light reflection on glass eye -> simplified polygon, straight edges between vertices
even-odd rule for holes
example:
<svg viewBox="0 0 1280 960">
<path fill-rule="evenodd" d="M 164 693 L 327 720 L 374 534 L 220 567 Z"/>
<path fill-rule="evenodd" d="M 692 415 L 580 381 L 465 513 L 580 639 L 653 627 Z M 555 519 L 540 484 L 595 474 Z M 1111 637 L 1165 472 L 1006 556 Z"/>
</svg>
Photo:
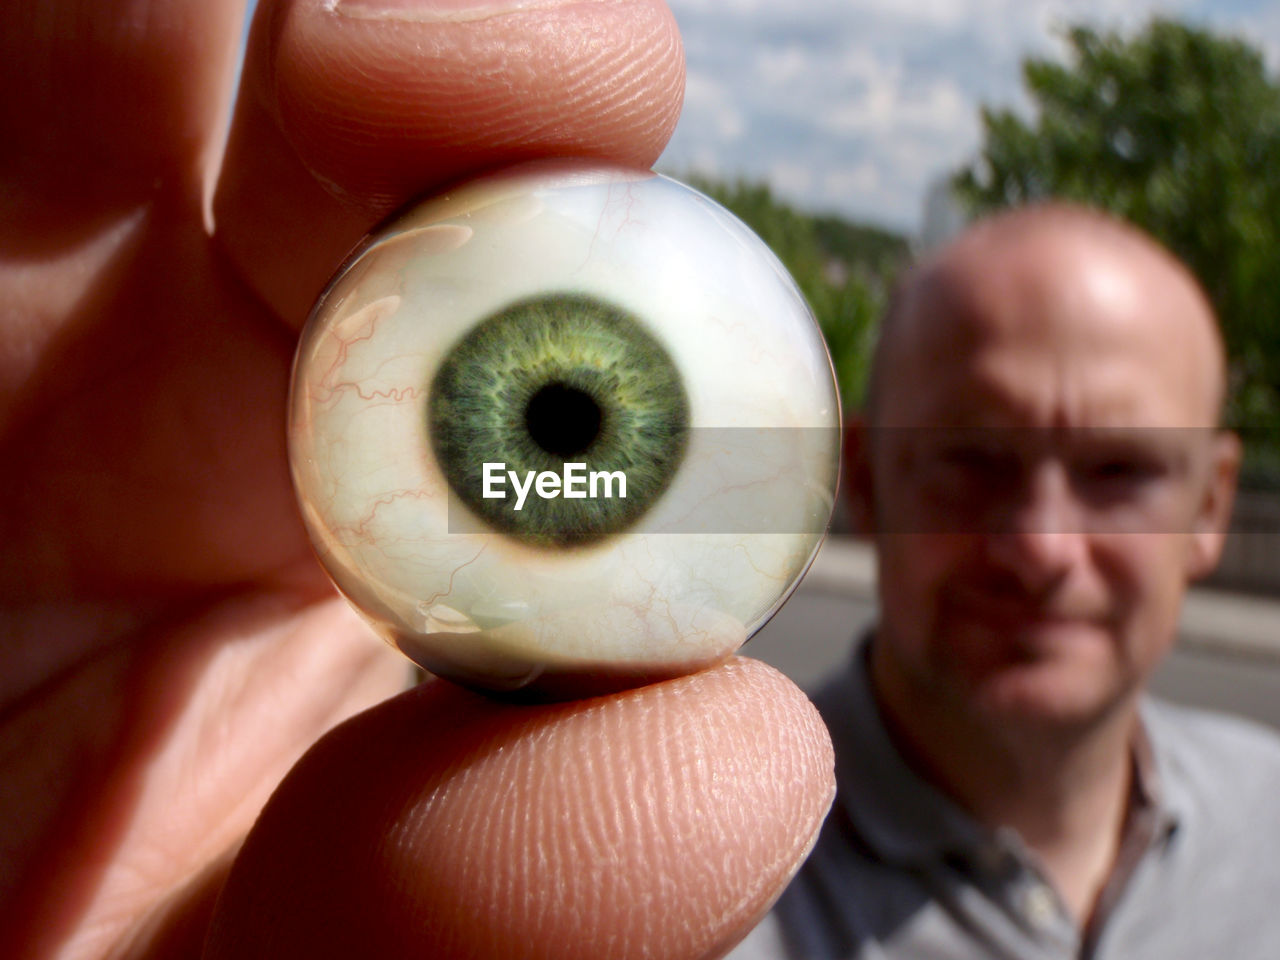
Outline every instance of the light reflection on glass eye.
<svg viewBox="0 0 1280 960">
<path fill-rule="evenodd" d="M 817 327 L 794 284 L 766 247 L 730 214 L 690 188 L 646 171 L 540 163 L 484 177 L 414 207 L 370 238 L 320 299 L 298 345 L 288 435 L 295 489 L 318 555 L 338 587 L 380 634 L 424 668 L 474 686 L 555 696 L 611 689 L 689 672 L 727 657 L 781 605 L 813 558 L 830 517 L 837 475 L 839 409 L 831 367 Z"/>
</svg>

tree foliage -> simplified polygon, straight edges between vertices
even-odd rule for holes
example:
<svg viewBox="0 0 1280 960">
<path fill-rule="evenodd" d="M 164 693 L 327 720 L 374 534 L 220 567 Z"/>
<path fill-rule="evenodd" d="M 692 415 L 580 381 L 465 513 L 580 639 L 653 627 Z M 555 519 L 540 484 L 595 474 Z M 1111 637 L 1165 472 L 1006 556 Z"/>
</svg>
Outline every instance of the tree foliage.
<svg viewBox="0 0 1280 960">
<path fill-rule="evenodd" d="M 763 239 L 795 279 L 819 322 L 831 353 L 845 409 L 853 409 L 862 399 L 873 337 L 895 275 L 910 255 L 908 244 L 904 237 L 877 227 L 852 223 L 836 216 L 809 216 L 777 200 L 766 184 L 737 180 L 729 184 L 694 175 L 687 180 L 733 212 Z"/>
<path fill-rule="evenodd" d="M 1230 354 L 1232 387 L 1227 420 L 1260 445 L 1251 465 L 1269 474 L 1280 464 L 1280 85 L 1269 77 L 1261 53 L 1244 42 L 1158 18 L 1131 38 L 1082 26 L 1066 31 L 1070 61 L 1025 60 L 1024 80 L 1038 114 L 1030 123 L 1008 110 L 983 109 L 984 145 L 979 162 L 958 174 L 953 185 L 973 212 L 983 212 L 1052 196 L 1104 207 L 1148 230 L 1184 260 L 1198 276 L 1220 315 Z"/>
</svg>

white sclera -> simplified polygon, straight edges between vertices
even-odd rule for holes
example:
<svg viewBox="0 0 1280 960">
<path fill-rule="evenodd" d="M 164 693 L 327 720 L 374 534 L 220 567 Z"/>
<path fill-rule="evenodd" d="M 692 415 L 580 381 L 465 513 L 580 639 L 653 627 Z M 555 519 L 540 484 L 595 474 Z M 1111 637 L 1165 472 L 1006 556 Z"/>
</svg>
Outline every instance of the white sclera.
<svg viewBox="0 0 1280 960">
<path fill-rule="evenodd" d="M 731 214 L 683 184 L 647 172 L 561 164 L 524 166 L 470 182 L 413 208 L 371 238 L 320 299 L 302 335 L 295 362 L 289 430 L 290 459 L 301 510 L 319 556 L 336 585 L 382 636 L 427 670 L 487 689 L 582 693 L 690 672 L 726 657 L 766 621 L 789 594 L 815 555 L 831 514 L 837 480 L 839 407 L 830 361 L 816 324 L 795 285 L 766 246 Z M 452 347 L 478 323 L 516 301 L 557 292 L 592 295 L 629 311 L 664 345 L 685 382 L 691 421 L 685 457 L 664 494 L 629 530 L 584 547 L 556 548 L 524 544 L 470 520 L 450 493 L 428 437 L 427 407 L 432 379 Z"/>
</svg>

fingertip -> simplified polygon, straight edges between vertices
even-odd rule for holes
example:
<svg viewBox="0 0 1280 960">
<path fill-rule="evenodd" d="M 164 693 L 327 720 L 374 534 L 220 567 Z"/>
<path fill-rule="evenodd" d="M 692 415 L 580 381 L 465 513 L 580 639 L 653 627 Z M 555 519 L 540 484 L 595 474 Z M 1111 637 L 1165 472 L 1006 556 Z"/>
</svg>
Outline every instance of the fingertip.
<svg viewBox="0 0 1280 960">
<path fill-rule="evenodd" d="M 277 23 L 268 67 L 279 122 L 298 154 L 316 177 L 350 202 L 384 212 L 416 193 L 478 169 L 549 155 L 589 157 L 646 167 L 653 163 L 673 131 L 683 97 L 684 65 L 678 30 L 666 6 L 653 0 L 523 4 L 442 4 L 295 0 Z"/>
<path fill-rule="evenodd" d="M 408 2 L 353 6 L 328 0 L 262 0 L 246 57 L 242 88 L 214 207 L 221 242 L 261 296 L 289 320 L 299 324 L 324 281 L 364 231 L 407 200 L 478 171 L 535 158 L 563 155 L 647 168 L 655 161 L 674 129 L 683 98 L 684 58 L 676 22 L 661 0 L 607 0 L 502 4 Z M 447 15 L 428 15 L 444 6 Z"/>
<path fill-rule="evenodd" d="M 834 794 L 831 742 L 815 710 L 789 680 L 758 662 L 738 659 L 709 671 L 612 696 L 564 704 L 529 706 L 501 704 L 438 681 L 360 716 L 320 743 L 281 786 L 245 845 L 221 900 L 208 956 L 263 957 L 304 950 L 309 956 L 571 957 L 702 957 L 727 948 L 767 909 L 806 856 Z"/>
</svg>

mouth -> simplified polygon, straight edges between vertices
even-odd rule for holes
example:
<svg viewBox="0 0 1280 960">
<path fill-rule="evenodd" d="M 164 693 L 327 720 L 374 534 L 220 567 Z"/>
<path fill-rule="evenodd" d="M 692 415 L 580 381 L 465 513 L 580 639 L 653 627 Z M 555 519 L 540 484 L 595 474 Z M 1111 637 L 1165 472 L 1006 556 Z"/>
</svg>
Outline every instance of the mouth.
<svg viewBox="0 0 1280 960">
<path fill-rule="evenodd" d="M 1102 633 L 1099 624 L 1090 620 L 1052 618 L 1039 618 L 1015 623 L 1009 634 L 1010 639 L 1022 649 L 1038 652 L 1078 646 L 1083 643 L 1097 640 Z"/>
<path fill-rule="evenodd" d="M 965 598 L 953 606 L 951 619 L 953 623 L 978 627 L 981 632 L 1015 647 L 1031 652 L 1096 640 L 1106 632 L 1107 621 L 1103 615 L 1092 609 L 1057 606 L 1048 608 L 982 598 Z"/>
</svg>

